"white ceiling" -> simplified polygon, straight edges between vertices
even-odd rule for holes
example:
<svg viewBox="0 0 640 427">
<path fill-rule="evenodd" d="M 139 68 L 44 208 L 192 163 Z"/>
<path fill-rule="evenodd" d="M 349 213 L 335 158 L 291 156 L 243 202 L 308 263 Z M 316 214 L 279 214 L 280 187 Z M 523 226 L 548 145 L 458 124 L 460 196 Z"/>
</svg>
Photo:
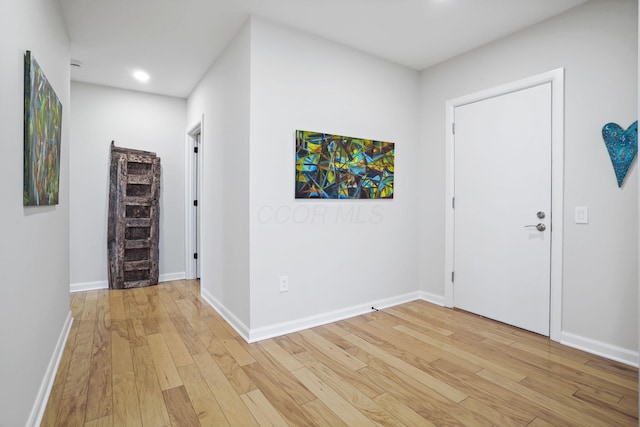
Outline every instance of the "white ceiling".
<svg viewBox="0 0 640 427">
<path fill-rule="evenodd" d="M 224 48 L 251 14 L 300 29 L 418 70 L 423 69 L 560 13 L 587 1 L 585 0 L 60 0 L 70 38 L 72 58 L 83 63 L 82 68 L 72 67 L 71 76 L 73 80 L 186 98 Z M 143 85 L 130 76 L 135 69 L 144 69 L 152 78 Z"/>
</svg>

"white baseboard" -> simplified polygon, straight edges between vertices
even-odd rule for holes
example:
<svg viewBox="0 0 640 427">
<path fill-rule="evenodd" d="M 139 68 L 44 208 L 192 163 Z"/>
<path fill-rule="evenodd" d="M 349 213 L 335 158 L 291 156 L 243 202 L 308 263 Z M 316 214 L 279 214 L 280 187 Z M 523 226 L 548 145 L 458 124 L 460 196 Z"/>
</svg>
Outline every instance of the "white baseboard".
<svg viewBox="0 0 640 427">
<path fill-rule="evenodd" d="M 562 344 L 597 355 L 632 366 L 637 367 L 639 366 L 639 355 L 638 351 L 634 351 L 574 334 L 566 332 L 562 332 L 560 342 Z"/>
<path fill-rule="evenodd" d="M 159 282 L 165 282 L 179 280 L 183 280 L 187 277 L 185 272 L 179 272 L 177 273 L 170 273 L 160 274 L 159 277 Z"/>
<path fill-rule="evenodd" d="M 250 332 L 248 327 L 211 294 L 205 289 L 201 287 L 201 294 L 202 298 L 220 314 L 223 318 L 245 341 L 250 342 L 248 339 L 250 335 Z"/>
<path fill-rule="evenodd" d="M 419 291 L 419 297 L 420 299 L 436 305 L 444 307 L 444 296 L 434 294 L 423 291 Z"/>
<path fill-rule="evenodd" d="M 98 290 L 104 289 L 108 289 L 109 285 L 107 279 L 102 281 L 89 282 L 77 283 L 72 283 L 70 286 L 70 292 L 76 292 Z M 159 275 L 159 282 L 165 282 L 177 280 L 184 280 L 186 276 L 185 272 L 179 272 L 177 273 L 167 273 Z"/>
<path fill-rule="evenodd" d="M 70 292 L 72 293 L 86 291 L 99 290 L 104 289 L 108 289 L 108 281 L 103 281 L 88 282 L 80 283 L 72 283 L 70 286 Z"/>
<path fill-rule="evenodd" d="M 342 320 L 348 318 L 372 312 L 372 307 L 379 309 L 387 308 L 418 299 L 418 292 L 413 292 L 404 295 L 373 301 L 367 303 L 313 316 L 250 330 L 248 342 L 250 343 L 283 335 L 318 326 Z"/>
<path fill-rule="evenodd" d="M 27 427 L 36 427 L 40 425 L 45 412 L 48 401 L 59 365 L 67 340 L 73 321 L 72 313 L 69 311 L 55 347 L 37 395 L 28 420 L 26 424 Z"/>
<path fill-rule="evenodd" d="M 201 289 L 201 294 L 204 300 L 216 310 L 245 341 L 251 343 L 283 335 L 326 324 L 352 317 L 372 312 L 372 307 L 379 309 L 389 308 L 390 307 L 419 299 L 419 294 L 415 292 L 395 297 L 375 301 L 331 312 L 255 329 L 250 329 L 205 289 Z"/>
</svg>

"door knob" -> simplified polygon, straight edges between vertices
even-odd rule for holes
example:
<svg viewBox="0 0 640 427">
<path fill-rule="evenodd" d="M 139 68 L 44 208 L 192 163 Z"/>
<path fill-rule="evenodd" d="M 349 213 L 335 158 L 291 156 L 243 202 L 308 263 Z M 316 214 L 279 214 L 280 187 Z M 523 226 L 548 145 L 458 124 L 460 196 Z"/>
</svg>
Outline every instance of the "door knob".
<svg viewBox="0 0 640 427">
<path fill-rule="evenodd" d="M 539 231 L 541 231 L 541 232 L 546 230 L 546 228 L 545 224 L 539 223 L 540 224 L 532 225 L 526 225 L 525 228 L 534 227 Z"/>
</svg>

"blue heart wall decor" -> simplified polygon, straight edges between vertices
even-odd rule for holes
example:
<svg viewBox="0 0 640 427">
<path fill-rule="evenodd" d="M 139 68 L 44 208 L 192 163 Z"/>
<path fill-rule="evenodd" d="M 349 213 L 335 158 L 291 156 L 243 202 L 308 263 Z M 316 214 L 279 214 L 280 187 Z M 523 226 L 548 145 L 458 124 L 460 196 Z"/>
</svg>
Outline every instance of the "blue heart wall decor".
<svg viewBox="0 0 640 427">
<path fill-rule="evenodd" d="M 637 133 L 637 126 L 638 122 L 636 121 L 627 130 L 623 130 L 618 124 L 613 123 L 609 123 L 604 126 L 602 130 L 602 135 L 611 159 L 619 187 L 621 187 L 629 169 L 635 158 L 638 150 Z"/>
</svg>

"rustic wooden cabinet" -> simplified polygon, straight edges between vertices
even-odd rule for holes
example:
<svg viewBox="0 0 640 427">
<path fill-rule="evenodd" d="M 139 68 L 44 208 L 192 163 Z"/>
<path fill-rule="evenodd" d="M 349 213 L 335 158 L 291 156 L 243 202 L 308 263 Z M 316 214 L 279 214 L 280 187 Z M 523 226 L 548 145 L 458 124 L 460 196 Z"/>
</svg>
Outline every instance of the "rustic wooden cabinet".
<svg viewBox="0 0 640 427">
<path fill-rule="evenodd" d="M 108 224 L 108 251 L 109 283 L 110 289 L 119 289 L 149 286 L 158 284 L 159 231 L 160 159 L 155 153 L 118 147 L 111 142 L 110 186 Z"/>
</svg>

